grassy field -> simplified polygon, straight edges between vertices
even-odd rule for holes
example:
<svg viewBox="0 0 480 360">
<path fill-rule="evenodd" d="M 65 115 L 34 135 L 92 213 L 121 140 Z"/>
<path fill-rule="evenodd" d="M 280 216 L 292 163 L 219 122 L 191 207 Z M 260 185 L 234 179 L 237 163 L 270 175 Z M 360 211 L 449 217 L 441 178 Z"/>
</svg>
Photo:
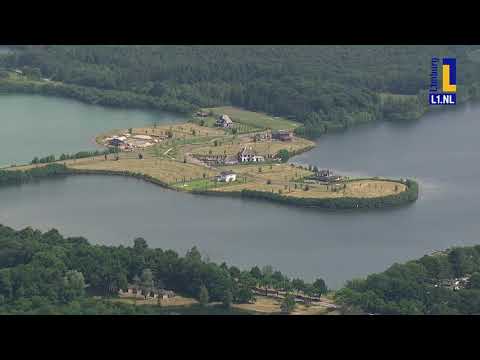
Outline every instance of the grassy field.
<svg viewBox="0 0 480 360">
<path fill-rule="evenodd" d="M 170 134 L 173 136 L 166 141 L 172 143 L 176 140 L 180 143 L 183 143 L 183 140 L 189 140 L 210 137 L 221 137 L 225 136 L 225 130 L 218 128 L 211 128 L 205 127 L 192 123 L 182 123 L 178 124 L 165 124 L 154 127 L 150 127 L 132 128 L 132 135 L 168 136 Z M 128 129 L 116 129 L 104 133 L 96 137 L 97 142 L 101 143 L 104 138 L 128 132 Z"/>
<path fill-rule="evenodd" d="M 282 164 L 264 165 L 259 164 L 255 165 L 248 165 L 226 166 L 225 169 L 231 170 L 239 174 L 239 180 L 246 179 L 246 182 L 241 181 L 224 188 L 215 188 L 214 191 L 240 191 L 244 189 L 278 193 L 283 195 L 304 198 L 328 198 L 351 197 L 367 198 L 383 196 L 395 194 L 406 190 L 406 186 L 400 183 L 383 180 L 370 179 L 354 180 L 346 182 L 341 182 L 337 185 L 308 184 L 302 182 L 302 178 L 313 174 L 311 171 L 286 164 Z M 309 190 L 305 190 L 307 185 Z"/>
<path fill-rule="evenodd" d="M 256 302 L 252 304 L 233 304 L 232 308 L 255 312 L 255 313 L 272 314 L 281 314 L 281 304 L 280 300 L 270 297 L 256 295 Z M 303 304 L 297 304 L 294 311 L 290 315 L 324 315 L 328 313 L 327 308 L 323 305 L 311 305 L 307 306 Z"/>
<path fill-rule="evenodd" d="M 276 141 L 253 142 L 252 138 L 238 137 L 236 138 L 230 138 L 227 140 L 223 140 L 220 146 L 211 146 L 211 144 L 205 144 L 205 146 L 201 146 L 195 147 L 192 151 L 193 154 L 206 155 L 210 154 L 217 155 L 225 154 L 230 155 L 236 155 L 245 145 L 260 155 L 270 154 L 273 155 L 277 154 L 279 150 L 286 149 L 290 152 L 300 151 L 306 148 L 313 147 L 315 143 L 306 139 L 294 137 L 293 140 L 288 142 Z"/>
<path fill-rule="evenodd" d="M 167 299 L 159 299 L 161 300 L 154 299 L 150 299 L 146 300 L 142 299 L 124 298 L 119 298 L 111 299 L 112 302 L 124 303 L 134 305 L 132 304 L 143 305 L 159 305 L 159 301 L 162 307 L 190 306 L 198 303 L 198 301 L 192 298 L 183 297 L 179 295 L 175 295 L 177 296 Z"/>
<path fill-rule="evenodd" d="M 341 184 L 336 187 L 340 190 L 334 191 L 332 185 L 316 185 L 308 184 L 308 190 L 306 190 L 307 184 L 302 184 L 297 182 L 279 181 L 272 176 L 271 185 L 266 182 L 262 182 L 258 179 L 246 181 L 248 183 L 241 183 L 237 185 L 233 185 L 227 188 L 215 188 L 214 191 L 240 191 L 244 189 L 249 190 L 253 190 L 276 193 L 281 195 L 302 198 L 339 198 L 344 197 L 367 198 L 371 198 L 397 194 L 405 190 L 405 185 L 398 183 L 393 183 L 389 181 L 378 181 L 364 180 L 357 182 L 345 183 L 346 187 L 344 190 Z"/>
<path fill-rule="evenodd" d="M 203 109 L 208 112 L 211 111 L 217 115 L 225 114 L 229 116 L 234 123 L 241 123 L 255 128 L 262 129 L 268 128 L 275 130 L 293 129 L 301 125 L 299 123 L 279 117 L 273 117 L 263 113 L 249 111 L 234 107 L 224 106 L 226 107 L 216 107 Z"/>
<path fill-rule="evenodd" d="M 203 173 L 207 177 L 212 177 L 218 174 L 219 172 L 197 165 L 177 161 L 145 156 L 141 161 L 135 154 L 128 154 L 122 153 L 118 161 L 113 160 L 113 155 L 110 155 L 110 160 L 104 160 L 104 156 L 93 158 L 78 159 L 74 161 L 70 160 L 66 162 L 67 166 L 74 169 L 85 170 L 127 171 L 144 174 L 160 180 L 168 184 L 177 183 L 184 180 L 188 181 L 203 178 Z"/>
<path fill-rule="evenodd" d="M 192 298 L 183 297 L 178 295 L 172 298 L 164 300 L 161 300 L 159 305 L 157 299 L 149 299 L 149 300 L 126 298 L 120 298 L 110 299 L 111 302 L 123 303 L 131 305 L 135 304 L 139 306 L 145 305 L 156 306 L 162 306 L 162 308 L 189 308 L 193 306 L 198 305 L 198 301 Z M 270 297 L 260 296 L 256 295 L 256 302 L 252 304 L 232 304 L 232 312 L 238 310 L 253 314 L 281 314 L 280 301 Z M 314 305 L 306 306 L 302 304 L 297 304 L 291 315 L 324 315 L 328 313 L 327 308 L 323 305 Z M 222 304 L 212 303 L 210 307 L 219 306 Z"/>
</svg>

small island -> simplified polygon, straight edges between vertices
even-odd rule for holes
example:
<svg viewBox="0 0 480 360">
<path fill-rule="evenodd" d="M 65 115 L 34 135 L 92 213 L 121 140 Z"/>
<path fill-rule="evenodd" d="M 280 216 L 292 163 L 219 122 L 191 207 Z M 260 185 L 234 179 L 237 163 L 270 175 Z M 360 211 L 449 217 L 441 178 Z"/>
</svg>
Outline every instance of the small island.
<svg viewBox="0 0 480 360">
<path fill-rule="evenodd" d="M 63 154 L 57 159 L 53 156 L 41 159 L 35 158 L 30 165 L 13 167 L 6 169 L 25 172 L 54 163 L 64 167 L 62 173 L 122 175 L 138 177 L 173 190 L 202 194 L 261 199 L 292 205 L 336 209 L 379 208 L 395 206 L 415 201 L 418 196 L 418 186 L 415 181 L 406 179 L 368 178 L 353 178 L 337 175 L 329 169 L 319 169 L 315 166 L 288 164 L 287 160 L 291 157 L 312 149 L 316 143 L 295 135 L 294 130 L 301 125 L 290 120 L 231 107 L 219 107 L 199 110 L 188 122 L 163 125 L 154 124 L 150 127 L 113 130 L 97 136 L 96 142 L 108 150 L 101 152 L 84 152 L 71 155 Z"/>
</svg>

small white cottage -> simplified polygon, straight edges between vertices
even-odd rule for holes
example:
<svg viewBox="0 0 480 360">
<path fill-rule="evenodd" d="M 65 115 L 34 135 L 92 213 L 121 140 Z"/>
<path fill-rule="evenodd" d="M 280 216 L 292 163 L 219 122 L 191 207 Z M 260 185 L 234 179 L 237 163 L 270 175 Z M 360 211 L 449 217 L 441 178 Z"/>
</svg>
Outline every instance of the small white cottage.
<svg viewBox="0 0 480 360">
<path fill-rule="evenodd" d="M 232 171 L 224 171 L 226 172 L 222 172 L 219 176 L 215 177 L 217 178 L 217 181 L 225 182 L 229 182 L 236 181 L 237 174 Z"/>
</svg>

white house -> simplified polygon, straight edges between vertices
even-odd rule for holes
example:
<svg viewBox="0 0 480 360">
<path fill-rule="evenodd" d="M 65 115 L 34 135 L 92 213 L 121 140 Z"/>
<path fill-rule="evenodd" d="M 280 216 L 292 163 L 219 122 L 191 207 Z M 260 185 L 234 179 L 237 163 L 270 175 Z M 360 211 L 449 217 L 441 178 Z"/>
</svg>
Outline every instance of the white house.
<svg viewBox="0 0 480 360">
<path fill-rule="evenodd" d="M 216 124 L 218 126 L 225 128 L 230 128 L 233 126 L 233 122 L 228 115 L 223 114 L 217 119 Z"/>
<path fill-rule="evenodd" d="M 243 163 L 246 162 L 262 162 L 266 160 L 263 156 L 257 155 L 252 150 L 248 150 L 245 146 L 242 151 L 238 154 L 238 160 Z"/>
<path fill-rule="evenodd" d="M 232 171 L 224 171 L 226 172 L 222 172 L 219 176 L 216 177 L 218 181 L 225 182 L 229 182 L 236 181 L 237 175 Z"/>
</svg>

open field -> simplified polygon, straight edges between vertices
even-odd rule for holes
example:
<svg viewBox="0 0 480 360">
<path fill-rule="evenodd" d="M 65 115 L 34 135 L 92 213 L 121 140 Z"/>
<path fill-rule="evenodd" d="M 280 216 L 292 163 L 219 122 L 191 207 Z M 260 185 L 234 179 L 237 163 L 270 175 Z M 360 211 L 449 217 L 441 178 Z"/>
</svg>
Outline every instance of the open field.
<svg viewBox="0 0 480 360">
<path fill-rule="evenodd" d="M 233 308 L 267 314 L 281 314 L 281 302 L 277 299 L 270 297 L 256 295 L 256 302 L 252 304 L 233 304 L 232 307 Z M 313 305 L 307 306 L 303 304 L 297 304 L 294 311 L 290 315 L 324 315 L 328 313 L 327 308 L 323 305 Z"/>
<path fill-rule="evenodd" d="M 192 149 L 192 153 L 202 155 L 206 155 L 210 154 L 217 155 L 235 155 L 245 146 L 258 154 L 264 155 L 269 154 L 273 155 L 277 154 L 279 150 L 286 149 L 290 152 L 294 152 L 301 151 L 307 148 L 313 147 L 315 143 L 306 139 L 294 137 L 292 141 L 285 142 L 279 141 L 260 141 L 254 142 L 252 138 L 244 136 L 245 137 L 230 138 L 227 140 L 222 141 L 221 145 L 215 146 L 208 145 L 202 146 L 196 146 Z"/>
<path fill-rule="evenodd" d="M 132 135 L 146 135 L 164 137 L 168 137 L 168 141 L 172 142 L 175 140 L 189 140 L 202 137 L 220 137 L 225 136 L 225 130 L 218 128 L 213 128 L 203 127 L 193 123 L 176 123 L 174 124 L 164 124 L 154 127 L 150 127 L 132 128 Z M 102 144 L 102 139 L 113 135 L 117 135 L 128 132 L 128 129 L 115 129 L 99 135 L 96 139 L 98 143 Z"/>
<path fill-rule="evenodd" d="M 147 300 L 128 298 L 119 298 L 109 299 L 109 301 L 133 305 L 135 304 L 139 306 L 145 305 L 156 306 L 160 306 L 164 308 L 173 307 L 183 307 L 188 308 L 199 303 L 198 301 L 192 298 L 183 297 L 178 295 L 167 300 L 160 300 L 160 305 L 156 299 Z M 260 296 L 256 295 L 256 302 L 252 304 L 232 304 L 231 308 L 234 310 L 242 310 L 252 314 L 282 314 L 280 306 L 281 304 L 279 300 L 270 297 Z M 333 314 L 333 312 L 329 312 L 325 305 L 318 305 L 316 304 L 307 306 L 303 304 L 297 304 L 291 315 L 320 315 Z M 222 304 L 212 303 L 208 306 L 220 306 Z"/>
<path fill-rule="evenodd" d="M 178 295 L 168 299 L 159 299 L 161 300 L 153 299 L 145 300 L 141 299 L 125 298 L 120 298 L 110 299 L 110 301 L 115 302 L 129 304 L 134 305 L 132 304 L 141 305 L 159 305 L 159 301 L 162 307 L 190 306 L 198 303 L 199 302 L 192 298 L 183 297 Z"/>
<path fill-rule="evenodd" d="M 260 174 L 256 177 L 251 176 L 247 176 L 247 183 L 241 182 L 237 184 L 226 187 L 212 189 L 212 190 L 224 192 L 229 191 L 254 190 L 267 192 L 271 192 L 288 196 L 302 198 L 340 198 L 344 197 L 367 198 L 372 198 L 397 194 L 407 189 L 404 184 L 389 181 L 373 180 L 366 180 L 352 181 L 335 185 L 311 184 L 306 184 L 295 181 L 288 181 L 283 175 L 272 173 L 270 174 Z M 270 184 L 266 183 L 270 179 Z"/>
<path fill-rule="evenodd" d="M 221 169 L 233 171 L 238 174 L 240 178 L 246 177 L 250 181 L 254 181 L 260 183 L 266 183 L 268 180 L 286 182 L 295 180 L 299 181 L 303 177 L 314 174 L 310 171 L 302 168 L 298 168 L 287 164 L 265 164 L 259 163 L 254 165 L 245 165 L 223 166 Z"/>
<path fill-rule="evenodd" d="M 279 117 L 273 117 L 263 113 L 249 111 L 234 107 L 226 106 L 224 107 L 216 107 L 203 109 L 208 112 L 211 111 L 217 115 L 225 114 L 229 116 L 232 120 L 234 122 L 240 123 L 261 129 L 269 128 L 273 130 L 278 130 L 293 129 L 301 125 L 299 123 Z"/>
<path fill-rule="evenodd" d="M 127 171 L 144 174 L 160 180 L 168 184 L 176 183 L 184 179 L 187 181 L 202 178 L 204 173 L 208 177 L 213 177 L 219 173 L 202 166 L 172 160 L 162 159 L 158 159 L 154 157 L 146 157 L 141 160 L 134 156 L 126 157 L 126 154 L 121 154 L 118 161 L 113 160 L 112 154 L 109 160 L 105 160 L 101 157 L 83 159 L 79 159 L 75 161 L 67 161 L 67 166 L 74 169 L 81 170 L 94 170 L 117 171 Z"/>
</svg>

